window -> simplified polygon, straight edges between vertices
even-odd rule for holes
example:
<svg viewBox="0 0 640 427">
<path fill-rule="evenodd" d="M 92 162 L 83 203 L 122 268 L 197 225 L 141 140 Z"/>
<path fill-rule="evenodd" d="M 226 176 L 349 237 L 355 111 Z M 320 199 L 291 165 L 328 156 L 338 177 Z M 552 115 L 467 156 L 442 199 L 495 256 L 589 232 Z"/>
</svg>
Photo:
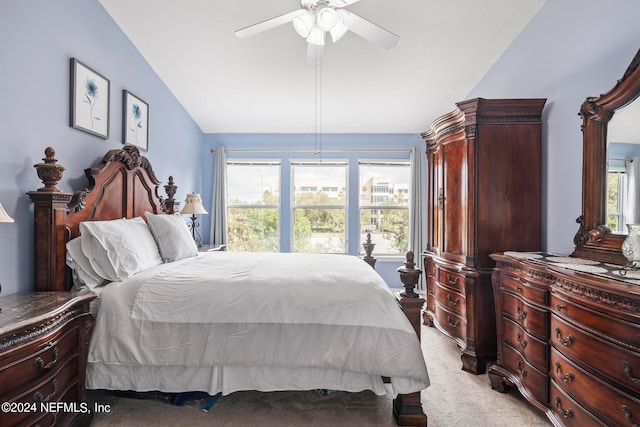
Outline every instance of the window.
<svg viewBox="0 0 640 427">
<path fill-rule="evenodd" d="M 626 233 L 624 226 L 624 210 L 625 202 L 624 198 L 626 185 L 626 174 L 623 170 L 613 169 L 613 168 L 609 170 L 607 177 L 607 225 L 613 232 Z"/>
<path fill-rule="evenodd" d="M 248 251 L 279 252 L 279 238 L 280 172 L 280 162 L 273 162 L 227 161 L 227 195 L 228 249 L 234 251 Z"/>
<path fill-rule="evenodd" d="M 328 163 L 326 161 L 321 163 L 315 162 L 305 162 L 293 163 L 291 172 L 293 191 L 293 252 L 332 253 L 346 253 L 346 213 L 347 163 L 332 161 Z"/>
<path fill-rule="evenodd" d="M 360 250 L 363 254 L 362 243 L 366 241 L 366 233 L 372 233 L 372 240 L 376 243 L 375 254 L 405 254 L 408 248 L 409 204 L 409 189 L 410 169 L 408 161 L 396 161 L 375 162 L 360 162 L 359 166 L 360 186 L 359 206 L 360 212 Z"/>
</svg>

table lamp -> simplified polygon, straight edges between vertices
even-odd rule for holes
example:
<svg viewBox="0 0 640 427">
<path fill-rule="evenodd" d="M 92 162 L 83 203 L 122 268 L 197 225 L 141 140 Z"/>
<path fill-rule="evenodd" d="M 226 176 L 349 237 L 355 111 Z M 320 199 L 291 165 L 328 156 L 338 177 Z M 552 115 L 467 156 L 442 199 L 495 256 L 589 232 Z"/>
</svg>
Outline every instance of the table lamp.
<svg viewBox="0 0 640 427">
<path fill-rule="evenodd" d="M 201 214 L 207 214 L 208 212 L 204 209 L 200 195 L 195 193 L 192 193 L 187 195 L 183 209 L 181 210 L 181 214 L 191 214 L 190 221 L 188 225 L 192 233 L 193 238 L 199 248 L 202 246 L 201 241 L 201 237 L 197 230 L 198 224 L 196 215 Z"/>
<path fill-rule="evenodd" d="M 3 207 L 1 203 L 0 205 L 0 222 L 10 223 L 14 222 L 14 219 L 9 216 Z M 0 283 L 0 293 L 2 288 Z M 1 307 L 0 310 L 1 312 Z"/>
</svg>

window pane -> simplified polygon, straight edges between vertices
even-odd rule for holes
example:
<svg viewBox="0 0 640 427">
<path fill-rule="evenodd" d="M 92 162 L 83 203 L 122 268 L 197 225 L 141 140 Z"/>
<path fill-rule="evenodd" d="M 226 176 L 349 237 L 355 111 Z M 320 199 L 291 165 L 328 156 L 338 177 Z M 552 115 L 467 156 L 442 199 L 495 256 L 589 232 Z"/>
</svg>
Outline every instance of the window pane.
<svg viewBox="0 0 640 427">
<path fill-rule="evenodd" d="M 227 246 L 229 251 L 272 252 L 279 252 L 279 213 L 280 175 L 280 165 L 254 162 L 229 162 L 227 166 L 227 202 L 228 242 Z"/>
<path fill-rule="evenodd" d="M 345 241 L 345 209 L 319 209 L 299 208 L 294 210 L 294 252 L 301 252 L 326 253 L 344 253 L 346 248 Z"/>
<path fill-rule="evenodd" d="M 279 252 L 278 208 L 228 208 L 228 250 L 232 251 L 267 252 Z"/>
<path fill-rule="evenodd" d="M 395 206 L 408 206 L 409 192 L 409 163 L 388 165 L 378 164 L 360 164 L 360 206 L 366 206 L 392 205 Z"/>
<path fill-rule="evenodd" d="M 294 201 L 295 205 L 340 205 L 344 206 L 345 202 L 346 172 L 346 165 L 328 165 L 315 164 L 311 165 L 293 165 Z"/>
<path fill-rule="evenodd" d="M 409 190 L 410 168 L 408 162 L 401 162 L 386 164 L 372 162 L 360 164 L 360 253 L 365 253 L 362 245 L 366 240 L 366 234 L 371 233 L 372 242 L 376 244 L 373 254 L 405 254 L 408 249 L 409 197 Z"/>
<path fill-rule="evenodd" d="M 347 168 L 346 164 L 334 164 L 295 164 L 292 168 L 294 203 L 293 210 L 294 215 L 293 250 L 297 252 L 332 253 L 346 253 L 346 184 Z"/>
<path fill-rule="evenodd" d="M 280 165 L 252 163 L 252 164 L 231 163 L 227 165 L 227 200 L 229 205 L 267 204 L 276 205 L 279 203 L 280 184 Z"/>
</svg>

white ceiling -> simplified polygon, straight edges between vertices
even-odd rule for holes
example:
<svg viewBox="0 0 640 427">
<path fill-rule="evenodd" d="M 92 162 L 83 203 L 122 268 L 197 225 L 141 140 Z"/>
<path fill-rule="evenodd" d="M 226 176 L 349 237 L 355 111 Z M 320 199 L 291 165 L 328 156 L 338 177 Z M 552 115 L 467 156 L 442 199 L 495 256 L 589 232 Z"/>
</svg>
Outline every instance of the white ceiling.
<svg viewBox="0 0 640 427">
<path fill-rule="evenodd" d="M 306 64 L 306 42 L 287 24 L 245 39 L 235 38 L 234 31 L 299 8 L 299 0 L 98 0 L 205 133 L 416 133 L 426 130 L 434 119 L 454 108 L 454 103 L 463 100 L 541 7 L 545 0 L 362 0 L 346 9 L 401 36 L 398 45 L 388 51 L 350 32 L 336 43 L 327 42 L 318 84 L 320 96 L 316 97 L 316 70 Z"/>
</svg>

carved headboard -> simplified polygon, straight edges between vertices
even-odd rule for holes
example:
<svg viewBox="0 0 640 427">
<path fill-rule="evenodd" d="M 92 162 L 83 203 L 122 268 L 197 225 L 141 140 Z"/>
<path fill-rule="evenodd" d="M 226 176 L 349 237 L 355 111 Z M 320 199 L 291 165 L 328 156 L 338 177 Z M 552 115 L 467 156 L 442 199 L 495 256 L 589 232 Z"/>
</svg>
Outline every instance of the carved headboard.
<svg viewBox="0 0 640 427">
<path fill-rule="evenodd" d="M 71 288 L 71 275 L 66 265 L 66 242 L 79 235 L 79 223 L 85 221 L 109 220 L 123 218 L 144 217 L 144 212 L 161 213 L 173 213 L 176 203 L 173 197 L 177 189 L 171 176 L 165 188 L 167 199 L 158 195 L 159 183 L 148 160 L 140 154 L 135 146 L 125 146 L 121 148 L 108 151 L 96 167 L 84 169 L 88 182 L 88 187 L 74 193 L 65 193 L 56 187 L 65 168 L 57 163 L 54 148 L 48 147 L 45 151 L 43 162 L 35 165 L 38 175 L 45 185 L 40 189 L 27 193 L 34 204 L 35 291 L 63 291 Z"/>
</svg>

